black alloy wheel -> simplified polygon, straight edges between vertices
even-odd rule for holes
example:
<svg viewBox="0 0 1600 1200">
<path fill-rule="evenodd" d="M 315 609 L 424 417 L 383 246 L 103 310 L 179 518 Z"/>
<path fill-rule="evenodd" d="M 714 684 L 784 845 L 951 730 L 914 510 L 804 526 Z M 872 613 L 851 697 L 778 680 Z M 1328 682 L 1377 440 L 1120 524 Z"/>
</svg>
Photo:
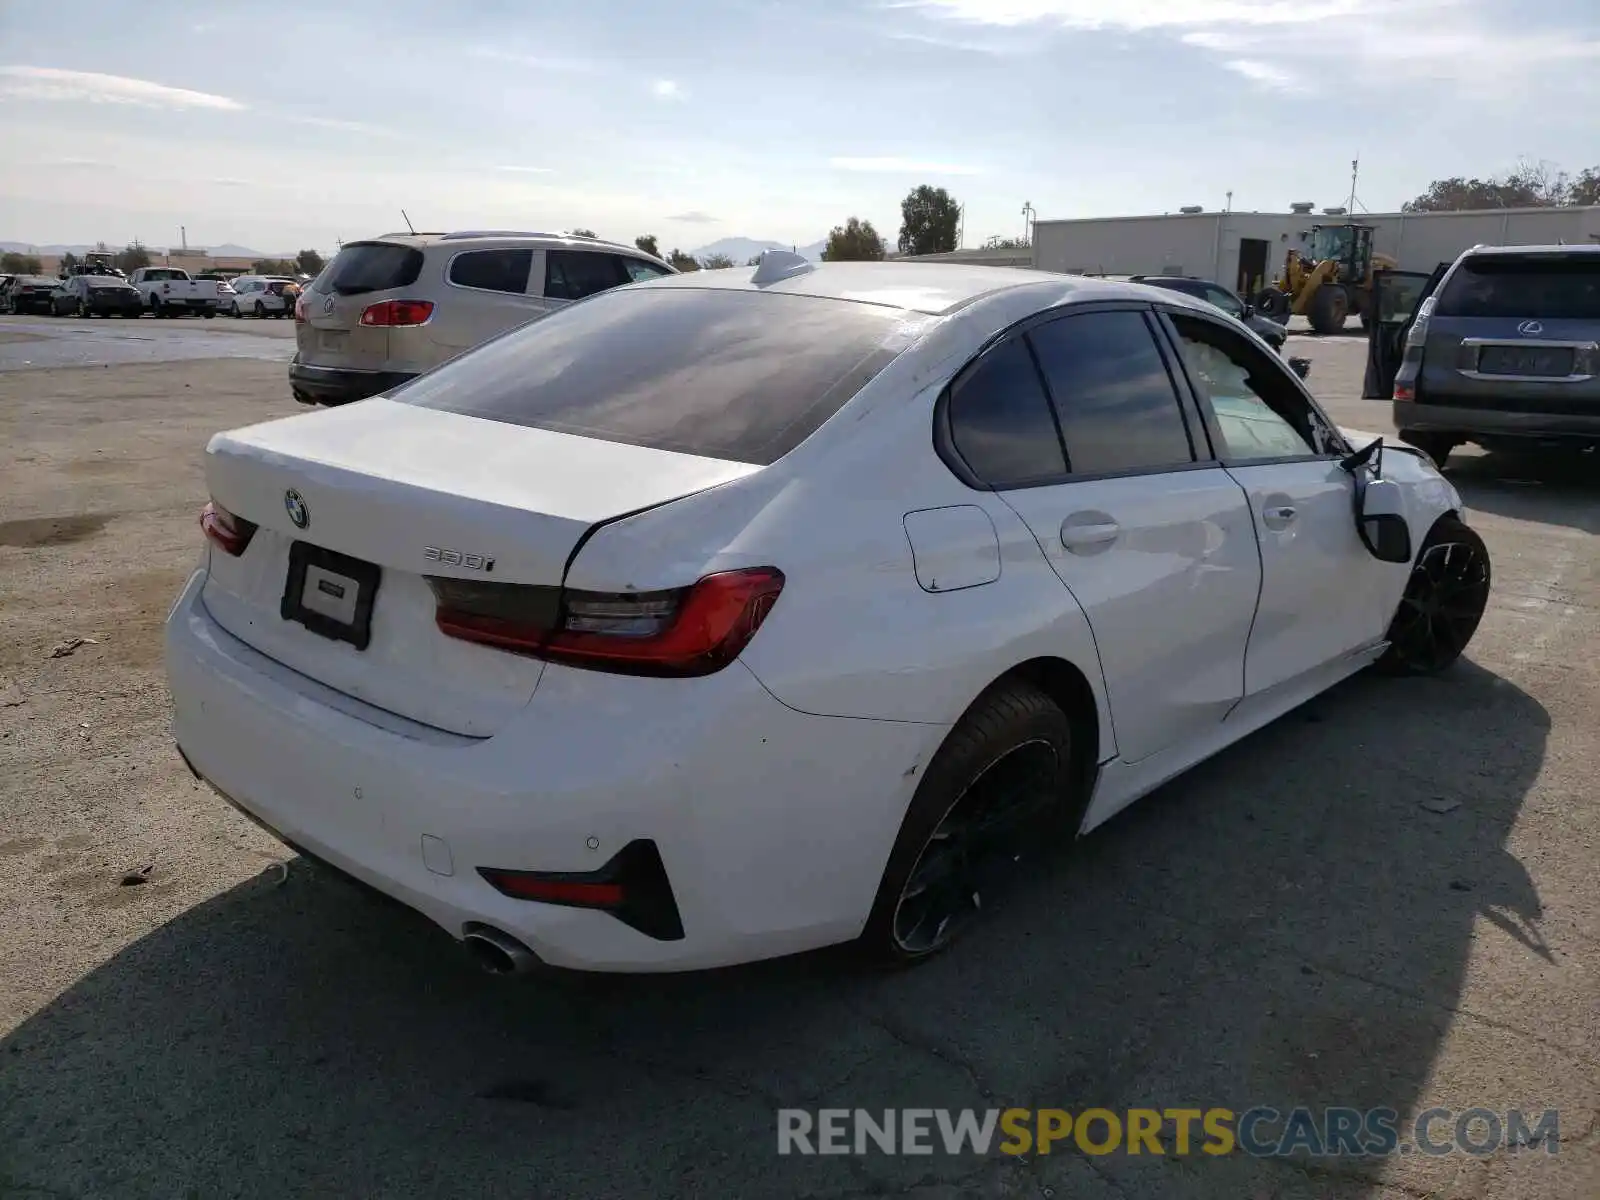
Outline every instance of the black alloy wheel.
<svg viewBox="0 0 1600 1200">
<path fill-rule="evenodd" d="M 1477 533 L 1452 516 L 1438 521 L 1416 559 L 1388 634 L 1390 645 L 1378 665 L 1400 674 L 1431 674 L 1451 666 L 1465 650 L 1484 615 L 1491 587 L 1492 571 L 1486 548 Z"/>
</svg>

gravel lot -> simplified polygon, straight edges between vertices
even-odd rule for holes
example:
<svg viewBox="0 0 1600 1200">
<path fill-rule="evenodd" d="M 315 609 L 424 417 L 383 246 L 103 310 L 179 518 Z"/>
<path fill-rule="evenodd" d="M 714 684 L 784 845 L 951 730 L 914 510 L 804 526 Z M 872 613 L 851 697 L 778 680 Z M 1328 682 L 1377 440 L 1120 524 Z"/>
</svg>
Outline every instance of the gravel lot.
<svg viewBox="0 0 1600 1200">
<path fill-rule="evenodd" d="M 983 937 L 912 973 L 859 976 L 827 954 L 706 976 L 509 982 L 481 976 L 431 925 L 294 859 L 195 784 L 170 746 L 158 627 L 199 549 L 200 451 L 212 431 L 300 411 L 286 393 L 289 322 L 72 322 L 0 318 L 0 913 L 0 1195 L 20 1197 L 420 1196 L 993 1197 L 1550 1200 L 1600 1196 L 1600 818 L 1593 782 L 1600 774 L 1600 471 L 1463 453 L 1453 473 L 1495 558 L 1495 597 L 1466 662 L 1437 680 L 1354 680 L 1150 797 L 1083 842 L 1046 858 Z M 780 1158 L 774 1153 L 776 1107 L 1231 1107 L 1259 1104 L 1561 1109 L 1561 1152 L 1323 1162 L 1109 1156 Z M 1385 406 L 1359 401 L 1363 342 L 1295 337 L 1291 348 L 1314 359 L 1310 382 L 1344 424 L 1389 433 Z"/>
</svg>

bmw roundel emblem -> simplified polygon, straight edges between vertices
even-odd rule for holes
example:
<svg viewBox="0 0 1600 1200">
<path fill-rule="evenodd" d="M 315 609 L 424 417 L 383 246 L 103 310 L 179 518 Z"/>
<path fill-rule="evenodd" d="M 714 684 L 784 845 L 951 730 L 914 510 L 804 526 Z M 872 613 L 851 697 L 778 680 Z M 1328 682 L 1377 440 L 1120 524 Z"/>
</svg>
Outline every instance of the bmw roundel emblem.
<svg viewBox="0 0 1600 1200">
<path fill-rule="evenodd" d="M 309 524 L 309 509 L 304 499 L 299 492 L 293 489 L 285 491 L 284 500 L 285 509 L 292 523 L 299 529 L 306 529 Z"/>
</svg>

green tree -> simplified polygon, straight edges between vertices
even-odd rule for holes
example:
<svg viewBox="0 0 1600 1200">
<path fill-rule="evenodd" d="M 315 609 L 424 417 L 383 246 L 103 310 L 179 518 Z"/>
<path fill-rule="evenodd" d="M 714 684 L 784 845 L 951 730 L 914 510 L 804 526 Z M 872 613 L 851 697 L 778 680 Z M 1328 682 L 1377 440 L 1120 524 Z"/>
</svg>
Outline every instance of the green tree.
<svg viewBox="0 0 1600 1200">
<path fill-rule="evenodd" d="M 115 265 L 124 272 L 130 273 L 141 268 L 151 266 L 151 259 L 148 249 L 136 240 L 129 244 L 116 254 Z"/>
<path fill-rule="evenodd" d="M 596 238 L 597 234 L 592 230 L 579 228 L 571 231 L 569 236 L 591 238 Z"/>
<path fill-rule="evenodd" d="M 675 269 L 681 272 L 700 270 L 700 263 L 690 255 L 675 248 L 669 254 L 667 260 Z"/>
<path fill-rule="evenodd" d="M 315 249 L 302 249 L 296 256 L 296 265 L 300 273 L 315 277 L 320 274 L 326 265 L 326 260 Z"/>
<path fill-rule="evenodd" d="M 63 277 L 70 275 L 73 270 L 80 265 L 80 258 L 70 251 L 65 251 L 61 257 L 59 267 L 59 274 Z"/>
<path fill-rule="evenodd" d="M 21 275 L 39 275 L 42 271 L 41 259 L 36 255 L 13 252 L 0 253 L 0 274 Z"/>
<path fill-rule="evenodd" d="M 1402 206 L 1402 211 L 1410 213 L 1460 211 L 1505 208 L 1559 207 L 1600 204 L 1600 167 L 1590 167 L 1573 177 L 1545 162 L 1521 162 L 1514 170 L 1486 178 L 1453 177 L 1435 181 L 1421 194 Z"/>
<path fill-rule="evenodd" d="M 884 241 L 870 222 L 851 216 L 843 226 L 836 226 L 831 230 L 822 254 L 824 261 L 880 261 L 885 257 L 886 249 Z"/>
<path fill-rule="evenodd" d="M 711 254 L 700 261 L 702 269 L 712 270 L 729 268 L 736 265 L 732 258 L 724 254 Z"/>
<path fill-rule="evenodd" d="M 252 263 L 252 273 L 259 275 L 293 275 L 297 273 L 297 266 L 295 262 L 283 259 L 263 259 Z"/>
<path fill-rule="evenodd" d="M 954 251 L 957 247 L 960 205 L 945 189 L 922 185 L 911 190 L 902 202 L 902 225 L 897 246 L 904 255 L 918 255 Z"/>
<path fill-rule="evenodd" d="M 648 234 L 634 238 L 636 247 L 645 253 L 658 258 L 661 257 L 657 241 L 656 235 Z"/>
</svg>

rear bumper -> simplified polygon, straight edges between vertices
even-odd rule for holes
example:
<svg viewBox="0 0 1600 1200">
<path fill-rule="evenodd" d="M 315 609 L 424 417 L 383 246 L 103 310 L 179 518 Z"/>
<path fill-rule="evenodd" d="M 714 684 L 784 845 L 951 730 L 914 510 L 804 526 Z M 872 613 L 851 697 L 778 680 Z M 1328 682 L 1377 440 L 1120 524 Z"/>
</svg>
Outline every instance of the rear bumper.
<svg viewBox="0 0 1600 1200">
<path fill-rule="evenodd" d="M 1429 402 L 1394 401 L 1392 405 L 1392 420 L 1399 430 L 1452 435 L 1466 441 L 1568 444 L 1580 447 L 1600 444 L 1600 401 L 1593 413 L 1549 413 L 1524 410 L 1522 401 L 1516 409 L 1497 409 L 1475 399 L 1470 405 L 1452 404 L 1448 397 L 1432 397 Z"/>
<path fill-rule="evenodd" d="M 212 619 L 202 599 L 206 570 L 194 573 L 167 620 L 166 656 L 177 744 L 194 772 L 277 837 L 413 908 L 459 939 L 474 927 L 487 925 L 515 936 L 550 966 L 614 972 L 679 971 L 757 960 L 848 940 L 862 929 L 917 777 L 908 767 L 928 760 L 945 730 L 938 726 L 808 716 L 778 703 L 742 664 L 693 681 L 644 680 L 549 666 L 527 708 L 494 738 L 464 738 L 404 722 L 296 674 L 231 636 Z M 652 938 L 604 912 L 509 898 L 488 885 L 477 868 L 589 872 L 639 838 L 658 847 L 683 925 L 682 939 Z"/>
<path fill-rule="evenodd" d="M 289 366 L 289 379 L 296 398 L 303 402 L 336 405 L 360 400 L 381 394 L 415 377 L 415 373 L 355 370 L 314 366 L 295 360 Z"/>
</svg>

